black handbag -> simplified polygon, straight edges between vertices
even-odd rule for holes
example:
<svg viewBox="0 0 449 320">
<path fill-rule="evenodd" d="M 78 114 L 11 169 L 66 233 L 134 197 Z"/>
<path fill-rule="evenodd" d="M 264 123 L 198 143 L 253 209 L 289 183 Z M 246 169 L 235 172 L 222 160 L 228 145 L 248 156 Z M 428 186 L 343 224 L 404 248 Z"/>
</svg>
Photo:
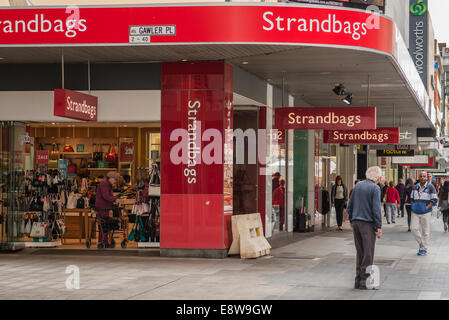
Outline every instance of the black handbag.
<svg viewBox="0 0 449 320">
<path fill-rule="evenodd" d="M 103 232 L 107 232 L 117 230 L 120 230 L 119 221 L 109 217 L 104 217 L 106 218 L 103 218 L 102 228 Z"/>
<path fill-rule="evenodd" d="M 101 145 L 97 144 L 95 148 L 95 151 L 93 153 L 93 161 L 96 161 L 94 162 L 101 160 L 103 160 L 103 152 L 98 150 L 102 149 L 101 148 Z"/>
<path fill-rule="evenodd" d="M 114 218 L 118 218 L 121 217 L 121 209 L 118 207 L 114 206 L 112 209 L 113 215 Z"/>
<path fill-rule="evenodd" d="M 77 202 L 76 208 L 79 209 L 84 209 L 85 207 L 85 201 L 83 197 L 82 197 L 78 199 Z"/>
</svg>

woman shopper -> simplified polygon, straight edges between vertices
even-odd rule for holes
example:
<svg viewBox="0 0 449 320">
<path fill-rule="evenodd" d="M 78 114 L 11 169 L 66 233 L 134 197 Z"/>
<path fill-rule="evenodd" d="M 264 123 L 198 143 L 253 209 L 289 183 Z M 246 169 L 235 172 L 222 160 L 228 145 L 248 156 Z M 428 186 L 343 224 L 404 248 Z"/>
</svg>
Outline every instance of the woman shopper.
<svg viewBox="0 0 449 320">
<path fill-rule="evenodd" d="M 96 200 L 95 207 L 96 205 L 97 214 L 100 218 L 104 218 L 109 217 L 109 212 L 112 208 L 114 203 L 116 199 L 113 194 L 113 185 L 119 181 L 120 175 L 119 173 L 110 171 L 107 175 L 107 178 L 102 181 L 98 186 L 96 192 Z M 103 242 L 106 248 L 110 247 L 108 239 L 109 234 L 107 232 L 103 232 L 103 234 L 99 233 L 98 238 L 98 243 Z"/>
<path fill-rule="evenodd" d="M 412 214 L 411 205 L 412 207 L 411 200 L 411 195 L 413 191 L 415 184 L 413 180 L 414 179 L 409 178 L 406 182 L 406 186 L 405 190 L 406 198 L 405 208 L 407 213 L 408 229 L 408 232 L 411 232 L 410 225 L 411 227 L 411 212 Z"/>
<path fill-rule="evenodd" d="M 440 210 L 443 215 L 444 231 L 448 232 L 449 209 L 449 205 L 448 201 L 449 195 L 449 181 L 445 181 L 443 186 L 440 190 L 439 197 L 439 206 Z"/>
<path fill-rule="evenodd" d="M 400 199 L 398 191 L 395 187 L 394 189 L 394 183 L 390 182 L 389 186 L 390 186 L 386 192 L 386 204 L 385 202 L 386 207 L 387 221 L 388 224 L 392 223 L 395 224 L 395 219 L 397 212 L 397 206 L 400 205 Z"/>
<path fill-rule="evenodd" d="M 342 225 L 343 223 L 343 212 L 347 204 L 348 198 L 348 193 L 347 188 L 344 184 L 341 176 L 338 176 L 332 189 L 331 196 L 331 200 L 332 204 L 336 211 L 337 224 L 338 226 L 337 231 L 343 231 Z"/>
</svg>

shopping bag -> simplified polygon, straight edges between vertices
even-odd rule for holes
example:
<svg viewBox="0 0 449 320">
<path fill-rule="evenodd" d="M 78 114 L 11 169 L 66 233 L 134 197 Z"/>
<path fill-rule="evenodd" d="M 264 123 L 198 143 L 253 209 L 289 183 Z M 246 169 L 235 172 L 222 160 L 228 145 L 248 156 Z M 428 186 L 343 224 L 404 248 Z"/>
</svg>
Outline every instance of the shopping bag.
<svg viewBox="0 0 449 320">
<path fill-rule="evenodd" d="M 30 233 L 30 237 L 35 238 L 43 238 L 48 236 L 47 233 L 47 227 L 46 223 L 40 222 L 34 222 Z"/>
</svg>

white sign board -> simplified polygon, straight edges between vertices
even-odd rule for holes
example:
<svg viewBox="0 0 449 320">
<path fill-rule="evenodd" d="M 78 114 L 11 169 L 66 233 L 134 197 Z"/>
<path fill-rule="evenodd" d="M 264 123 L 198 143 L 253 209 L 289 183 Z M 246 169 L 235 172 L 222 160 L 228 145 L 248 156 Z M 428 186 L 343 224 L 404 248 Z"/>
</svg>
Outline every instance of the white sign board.
<svg viewBox="0 0 449 320">
<path fill-rule="evenodd" d="M 413 165 L 420 164 L 427 165 L 429 162 L 429 156 L 427 155 L 417 155 L 413 157 L 398 157 L 392 158 L 392 163 L 395 164 L 402 164 L 406 165 L 408 164 Z"/>
</svg>

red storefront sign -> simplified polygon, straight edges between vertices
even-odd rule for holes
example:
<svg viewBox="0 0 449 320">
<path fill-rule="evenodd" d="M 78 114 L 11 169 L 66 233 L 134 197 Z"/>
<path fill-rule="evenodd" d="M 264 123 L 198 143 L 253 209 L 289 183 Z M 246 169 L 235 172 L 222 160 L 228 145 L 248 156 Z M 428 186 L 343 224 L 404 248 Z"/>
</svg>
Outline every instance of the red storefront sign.
<svg viewBox="0 0 449 320">
<path fill-rule="evenodd" d="M 79 120 L 90 121 L 97 121 L 98 105 L 98 97 L 66 89 L 54 89 L 54 115 L 67 118 Z"/>
<path fill-rule="evenodd" d="M 232 238 L 229 233 L 232 208 L 233 181 L 232 172 L 232 136 L 229 140 L 225 139 L 225 129 L 233 129 L 232 117 L 233 77 L 233 68 L 224 62 L 196 62 L 194 63 L 163 63 L 162 67 L 161 122 L 161 191 L 161 248 L 202 249 L 223 249 L 229 247 Z M 224 163 L 228 156 L 231 160 L 229 164 Z"/>
<path fill-rule="evenodd" d="M 336 108 L 329 107 L 327 108 L 275 108 L 275 129 L 282 130 L 287 130 L 291 129 L 296 130 L 345 130 L 376 129 L 376 107 L 344 107 Z"/>
<path fill-rule="evenodd" d="M 394 23 L 388 18 L 379 16 L 379 26 L 371 27 L 369 21 L 371 13 L 357 10 L 325 7 L 319 8 L 307 5 L 269 5 L 263 4 L 250 6 L 226 4 L 226 5 L 141 6 L 137 7 L 82 7 L 70 9 L 62 8 L 47 8 L 3 9 L 0 15 L 0 45 L 30 45 L 41 44 L 64 45 L 119 44 L 134 45 L 138 43 L 152 44 L 165 43 L 177 44 L 194 43 L 277 43 L 358 47 L 376 50 L 393 54 Z"/>
<path fill-rule="evenodd" d="M 399 135 L 401 130 L 398 128 L 378 128 L 373 130 L 367 130 L 345 131 L 338 130 L 332 131 L 324 131 L 323 138 L 323 142 L 329 144 L 360 144 L 364 145 L 377 144 L 396 144 L 400 143 Z"/>
<path fill-rule="evenodd" d="M 49 151 L 47 150 L 37 150 L 36 153 L 36 163 L 39 164 L 48 164 L 49 160 Z"/>
<path fill-rule="evenodd" d="M 162 96 L 164 103 L 164 110 L 161 121 L 162 142 L 167 146 L 170 152 L 162 152 L 161 162 L 166 182 L 162 184 L 162 193 L 167 194 L 223 194 L 223 184 L 218 182 L 223 180 L 223 162 L 208 164 L 203 161 L 203 155 L 208 145 L 215 142 L 204 138 L 205 131 L 209 129 L 217 130 L 223 138 L 223 108 L 217 106 L 223 106 L 224 96 L 224 91 L 204 91 L 163 91 Z M 218 183 L 207 183 L 214 180 Z M 218 149 L 214 152 L 223 152 Z M 220 148 L 224 148 L 221 142 Z M 186 156 L 185 160 L 182 156 Z"/>
</svg>

